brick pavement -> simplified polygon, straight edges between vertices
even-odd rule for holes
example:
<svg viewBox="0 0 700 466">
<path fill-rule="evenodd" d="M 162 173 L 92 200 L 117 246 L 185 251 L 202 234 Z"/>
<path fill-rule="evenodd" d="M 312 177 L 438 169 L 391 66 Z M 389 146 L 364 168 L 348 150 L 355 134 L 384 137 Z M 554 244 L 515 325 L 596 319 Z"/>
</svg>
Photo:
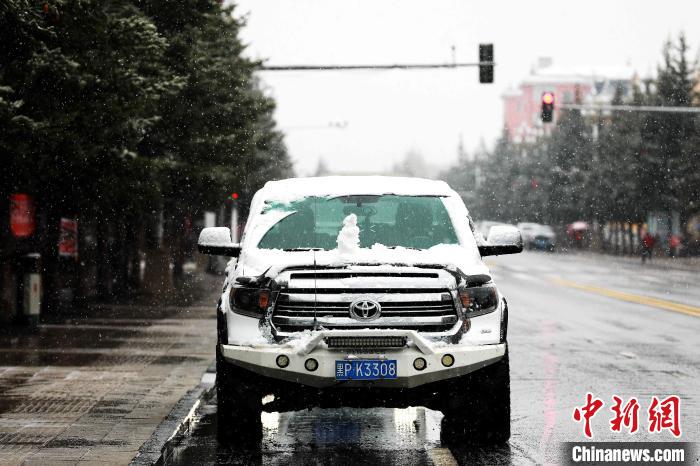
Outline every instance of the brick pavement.
<svg viewBox="0 0 700 466">
<path fill-rule="evenodd" d="M 80 316 L 66 316 L 42 325 L 37 334 L 19 334 L 16 330 L 0 333 L 0 464 L 128 464 L 181 397 L 197 385 L 214 358 L 216 295 L 222 279 L 208 276 L 200 279 L 198 296 L 185 306 L 122 305 L 93 307 Z"/>
</svg>

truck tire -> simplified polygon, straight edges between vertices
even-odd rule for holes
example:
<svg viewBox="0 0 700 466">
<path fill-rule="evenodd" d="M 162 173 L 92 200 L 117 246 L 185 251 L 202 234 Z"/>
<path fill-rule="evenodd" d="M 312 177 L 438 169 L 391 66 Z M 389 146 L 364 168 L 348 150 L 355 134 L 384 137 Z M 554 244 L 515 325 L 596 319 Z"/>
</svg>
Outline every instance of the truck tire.
<svg viewBox="0 0 700 466">
<path fill-rule="evenodd" d="M 227 362 L 222 356 L 218 344 L 216 350 L 216 383 L 217 405 L 217 437 L 220 444 L 245 449 L 253 449 L 259 446 L 262 435 L 261 415 L 262 411 L 262 400 L 257 387 L 251 383 L 249 373 L 243 369 Z"/>
<path fill-rule="evenodd" d="M 444 443 L 457 445 L 472 444 L 493 445 L 506 443 L 510 436 L 510 383 L 508 350 L 500 361 L 458 379 L 451 386 L 450 393 L 444 394 L 448 400 L 443 410 L 444 417 L 442 423 L 441 437 Z"/>
</svg>

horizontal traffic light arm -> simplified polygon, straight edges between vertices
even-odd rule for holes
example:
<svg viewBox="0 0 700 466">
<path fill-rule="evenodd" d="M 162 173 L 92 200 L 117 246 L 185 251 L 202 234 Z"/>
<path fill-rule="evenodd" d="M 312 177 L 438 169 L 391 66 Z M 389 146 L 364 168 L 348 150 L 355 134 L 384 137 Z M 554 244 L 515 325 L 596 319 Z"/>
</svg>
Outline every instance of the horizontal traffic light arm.
<svg viewBox="0 0 700 466">
<path fill-rule="evenodd" d="M 685 113 L 700 113 L 700 107 L 665 106 L 648 106 L 626 105 L 600 105 L 594 104 L 590 105 L 576 104 L 557 104 L 558 108 L 574 110 L 614 111 L 647 112 Z"/>
<path fill-rule="evenodd" d="M 324 71 L 347 70 L 370 70 L 417 69 L 443 69 L 486 66 L 495 66 L 496 62 L 484 62 L 462 63 L 415 64 L 391 64 L 369 65 L 264 65 L 259 67 L 258 70 L 263 71 Z"/>
</svg>

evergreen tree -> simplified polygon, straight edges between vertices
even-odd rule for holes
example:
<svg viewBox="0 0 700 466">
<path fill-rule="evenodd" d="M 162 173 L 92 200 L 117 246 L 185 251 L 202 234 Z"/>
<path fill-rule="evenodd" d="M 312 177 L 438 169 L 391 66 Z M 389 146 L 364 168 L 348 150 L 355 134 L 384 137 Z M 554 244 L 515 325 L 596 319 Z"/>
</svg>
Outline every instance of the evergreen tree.
<svg viewBox="0 0 700 466">
<path fill-rule="evenodd" d="M 513 205 L 516 200 L 511 194 L 517 181 L 518 172 L 517 161 L 517 149 L 510 139 L 506 130 L 504 129 L 491 154 L 484 148 L 475 154 L 475 158 L 478 180 L 477 196 L 479 219 L 488 220 L 494 219 L 504 221 L 511 219 L 513 212 Z"/>
<path fill-rule="evenodd" d="M 513 222 L 537 221 L 535 222 L 549 223 L 551 219 L 549 190 L 551 189 L 547 159 L 547 143 L 541 138 L 533 142 L 520 144 L 520 164 L 521 181 L 518 192 L 511 193 L 519 200 L 517 209 L 512 218 Z"/>
<path fill-rule="evenodd" d="M 592 193 L 593 217 L 601 224 L 610 221 L 638 222 L 643 220 L 644 212 L 644 199 L 639 181 L 642 168 L 640 161 L 642 150 L 642 126 L 643 114 L 639 112 L 614 111 L 602 126 L 596 148 L 595 162 L 591 171 L 591 183 L 588 189 Z M 632 100 L 628 102 L 623 101 L 623 88 L 618 86 L 612 101 L 613 105 L 631 104 L 641 105 L 643 97 L 638 88 L 634 87 Z"/>
<path fill-rule="evenodd" d="M 590 125 L 586 123 L 580 111 L 576 110 L 563 110 L 548 145 L 548 157 L 547 164 L 550 171 L 547 182 L 550 188 L 550 197 L 551 201 L 548 207 L 553 219 L 565 223 L 580 219 L 590 218 L 593 211 L 590 194 L 587 190 L 593 158 L 593 145 Z"/>
<path fill-rule="evenodd" d="M 695 115 L 686 113 L 651 113 L 645 116 L 643 133 L 646 150 L 642 158 L 644 167 L 641 181 L 644 188 L 644 196 L 648 201 L 650 210 L 666 211 L 669 215 L 671 211 L 685 211 L 690 202 L 688 186 L 688 173 L 694 172 L 693 168 L 697 161 L 692 159 L 689 151 L 685 150 L 695 130 Z M 692 102 L 692 89 L 691 70 L 686 58 L 688 48 L 684 35 L 680 34 L 677 46 L 670 41 L 665 44 L 663 52 L 663 64 L 659 67 L 656 82 L 656 93 L 649 95 L 649 101 L 655 105 L 670 106 L 689 106 Z"/>
<path fill-rule="evenodd" d="M 471 217 L 477 219 L 482 218 L 481 212 L 482 200 L 478 197 L 477 192 L 479 185 L 478 181 L 479 173 L 478 174 L 479 167 L 477 161 L 467 155 L 464 149 L 462 142 L 460 141 L 457 151 L 457 160 L 456 164 L 439 174 L 439 178 L 444 180 L 457 192 L 461 195 L 470 211 Z"/>
<path fill-rule="evenodd" d="M 195 215 L 199 209 L 219 207 L 229 191 L 251 192 L 266 180 L 287 175 L 292 170 L 282 138 L 273 119 L 274 101 L 264 94 L 253 74 L 258 64 L 241 56 L 244 48 L 238 36 L 242 23 L 232 17 L 232 8 L 213 0 L 187 0 L 165 4 L 154 0 L 96 0 L 37 2 L 26 0 L 6 0 L 0 3 L 0 150 L 7 167 L 0 175 L 0 195 L 20 191 L 33 195 L 45 228 L 42 232 L 42 256 L 46 267 L 47 301 L 51 305 L 57 268 L 58 223 L 61 216 L 79 216 L 83 226 L 94 222 L 98 227 L 100 289 L 109 297 L 113 284 L 122 289 L 128 272 L 138 277 L 138 248 L 145 218 L 160 210 L 165 210 L 169 235 L 179 237 L 184 214 Z"/>
<path fill-rule="evenodd" d="M 273 118 L 274 102 L 263 94 L 253 72 L 258 64 L 243 57 L 243 46 L 238 36 L 242 23 L 232 17 L 233 7 L 222 8 L 217 1 L 200 1 L 182 2 L 163 10 L 161 1 L 142 1 L 143 8 L 152 16 L 171 44 L 168 54 L 170 67 L 187 81 L 184 88 L 177 94 L 161 102 L 160 113 L 162 118 L 148 133 L 142 146 L 142 151 L 157 160 L 165 177 L 164 206 L 170 217 L 181 217 L 184 212 L 219 205 L 231 191 L 251 192 L 268 179 L 287 175 L 291 168 L 281 134 L 276 130 Z"/>
</svg>

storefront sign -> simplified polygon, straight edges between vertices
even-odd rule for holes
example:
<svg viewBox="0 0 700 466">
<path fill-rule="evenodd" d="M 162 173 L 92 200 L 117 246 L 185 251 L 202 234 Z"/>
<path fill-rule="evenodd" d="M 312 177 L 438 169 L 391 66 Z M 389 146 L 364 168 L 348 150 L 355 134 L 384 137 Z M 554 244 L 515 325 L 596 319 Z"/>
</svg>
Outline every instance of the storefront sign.
<svg viewBox="0 0 700 466">
<path fill-rule="evenodd" d="M 10 196 L 10 228 L 13 235 L 18 238 L 25 238 L 31 235 L 35 230 L 35 213 L 32 199 L 29 195 L 17 193 Z"/>
<path fill-rule="evenodd" d="M 61 218 L 60 223 L 60 232 L 58 248 L 60 257 L 78 257 L 78 226 L 77 221 L 65 218 Z"/>
</svg>

